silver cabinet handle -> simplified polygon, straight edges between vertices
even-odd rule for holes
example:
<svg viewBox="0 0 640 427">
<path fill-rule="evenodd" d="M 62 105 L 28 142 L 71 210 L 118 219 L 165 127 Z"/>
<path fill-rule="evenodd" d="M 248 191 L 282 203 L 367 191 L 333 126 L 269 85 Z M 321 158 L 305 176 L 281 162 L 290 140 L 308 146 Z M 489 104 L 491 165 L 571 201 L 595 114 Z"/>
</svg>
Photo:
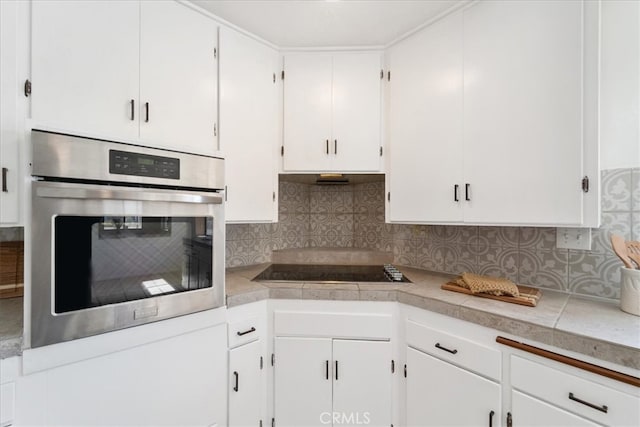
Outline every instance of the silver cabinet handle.
<svg viewBox="0 0 640 427">
<path fill-rule="evenodd" d="M 133 121 L 134 121 L 135 117 L 135 101 L 136 100 L 132 99 L 130 101 L 130 120 Z"/>
<path fill-rule="evenodd" d="M 337 155 L 337 139 L 335 139 L 334 142 L 334 154 Z"/>
<path fill-rule="evenodd" d="M 329 152 L 329 141 L 327 138 L 326 143 L 326 153 L 328 156 Z"/>
</svg>

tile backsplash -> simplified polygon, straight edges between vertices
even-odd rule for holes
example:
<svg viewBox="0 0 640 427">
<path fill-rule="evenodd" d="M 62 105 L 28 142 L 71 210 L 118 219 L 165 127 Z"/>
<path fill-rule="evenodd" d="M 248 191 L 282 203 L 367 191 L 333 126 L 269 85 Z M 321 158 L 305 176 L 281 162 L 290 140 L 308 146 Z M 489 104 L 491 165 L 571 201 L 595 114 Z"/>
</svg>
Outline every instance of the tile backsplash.
<svg viewBox="0 0 640 427">
<path fill-rule="evenodd" d="M 321 186 L 287 182 L 280 182 L 280 202 L 279 223 L 227 225 L 227 266 L 231 267 L 271 261 L 271 251 L 278 249 L 309 247 L 350 247 L 392 251 L 395 263 L 442 272 L 457 274 L 465 271 L 507 277 L 521 284 L 613 299 L 619 298 L 620 262 L 610 248 L 609 233 L 614 232 L 628 239 L 640 240 L 640 168 L 602 171 L 602 227 L 592 230 L 592 251 L 556 249 L 556 228 L 512 227 L 493 227 L 384 224 L 385 198 L 384 181 L 342 186 Z"/>
</svg>

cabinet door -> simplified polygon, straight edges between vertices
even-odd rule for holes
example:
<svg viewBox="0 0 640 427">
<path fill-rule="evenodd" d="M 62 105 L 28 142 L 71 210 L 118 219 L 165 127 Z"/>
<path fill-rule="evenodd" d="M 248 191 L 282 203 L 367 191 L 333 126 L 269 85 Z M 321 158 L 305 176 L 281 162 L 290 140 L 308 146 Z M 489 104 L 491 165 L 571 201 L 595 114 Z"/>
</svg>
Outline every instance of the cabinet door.
<svg viewBox="0 0 640 427">
<path fill-rule="evenodd" d="M 277 178 L 277 166 L 275 154 L 278 144 L 278 85 L 274 73 L 279 69 L 278 52 L 231 29 L 221 28 L 220 33 L 220 145 L 225 157 L 225 181 L 227 185 L 226 209 L 225 214 L 227 222 L 240 222 L 273 221 L 275 214 L 273 194 L 276 190 Z"/>
<path fill-rule="evenodd" d="M 283 167 L 285 171 L 317 171 L 328 170 L 330 166 L 331 141 L 332 77 L 332 56 L 320 54 L 294 54 L 284 57 L 285 80 L 284 85 L 284 158 Z"/>
<path fill-rule="evenodd" d="M 260 367 L 261 341 L 259 340 L 230 350 L 229 355 L 229 427 L 259 426 L 263 419 L 262 404 L 264 399 L 263 390 L 263 371 Z"/>
<path fill-rule="evenodd" d="M 227 372 L 226 325 L 223 324 L 79 362 L 66 365 L 43 372 L 45 392 L 41 393 L 29 393 L 31 410 L 41 407 L 46 415 L 47 425 L 86 426 L 99 424 L 116 426 L 127 425 L 152 426 L 189 425 L 196 426 L 227 425 L 227 397 L 226 386 Z M 28 425 L 17 417 L 22 416 L 31 417 L 28 413 L 20 413 L 20 407 L 29 407 L 18 402 L 16 425 Z M 18 386 L 17 395 L 19 401 L 21 390 Z"/>
<path fill-rule="evenodd" d="M 181 151 L 203 154 L 214 154 L 217 149 L 217 27 L 211 19 L 177 2 L 150 0 L 140 2 L 140 135 L 145 145 L 169 148 Z"/>
<path fill-rule="evenodd" d="M 391 425 L 391 342 L 374 341 L 333 340 L 333 405 L 334 425 L 354 425 L 387 426 Z"/>
<path fill-rule="evenodd" d="M 321 338 L 299 338 L 275 337 L 275 350 L 276 358 L 274 379 L 275 385 L 275 417 L 278 426 L 307 427 L 327 425 L 327 420 L 331 421 L 332 401 L 331 339 Z M 327 372 L 327 363 L 329 367 Z"/>
<path fill-rule="evenodd" d="M 474 223 L 580 224 L 582 220 L 582 132 L 583 46 L 582 19 L 583 3 L 579 1 L 485 1 L 464 10 L 464 182 L 470 184 L 470 202 L 465 202 L 464 221 Z"/>
<path fill-rule="evenodd" d="M 407 348 L 406 406 L 408 426 L 474 426 L 489 425 L 490 417 L 494 426 L 500 426 L 500 385 L 470 372 L 411 348 Z"/>
<path fill-rule="evenodd" d="M 333 55 L 332 118 L 332 141 L 330 141 L 330 150 L 332 154 L 331 167 L 332 171 L 376 171 L 380 170 L 381 92 L 381 58 L 379 52 L 371 53 L 349 53 L 337 54 Z"/>
<path fill-rule="evenodd" d="M 87 2 L 71 1 L 36 1 L 32 5 L 32 117 L 36 125 L 40 125 L 71 133 L 80 132 L 100 137 L 118 139 L 134 139 L 138 137 L 138 111 L 132 113 L 131 100 L 138 108 L 139 86 L 139 1 L 113 1 L 99 0 Z"/>
<path fill-rule="evenodd" d="M 390 220 L 414 222 L 461 222 L 463 218 L 462 165 L 462 73 L 463 67 L 462 44 L 462 15 L 458 11 L 394 46 L 390 51 L 390 69 L 392 74 L 390 83 L 390 169 L 389 180 L 391 196 L 390 205 Z M 459 185 L 457 198 L 455 185 Z"/>
<path fill-rule="evenodd" d="M 0 167 L 2 171 L 0 178 L 0 224 L 15 224 L 20 221 L 19 196 L 19 167 L 18 96 L 18 77 L 17 73 L 19 56 L 17 43 L 18 31 L 17 15 L 18 11 L 18 2 L 9 2 L 1 1 L 0 6 L 0 59 L 0 88 L 2 95 L 0 99 Z"/>
<path fill-rule="evenodd" d="M 518 426 L 545 427 L 563 427 L 594 426 L 598 425 L 583 418 L 534 398 L 516 391 L 512 391 L 512 414 L 514 424 Z"/>
</svg>

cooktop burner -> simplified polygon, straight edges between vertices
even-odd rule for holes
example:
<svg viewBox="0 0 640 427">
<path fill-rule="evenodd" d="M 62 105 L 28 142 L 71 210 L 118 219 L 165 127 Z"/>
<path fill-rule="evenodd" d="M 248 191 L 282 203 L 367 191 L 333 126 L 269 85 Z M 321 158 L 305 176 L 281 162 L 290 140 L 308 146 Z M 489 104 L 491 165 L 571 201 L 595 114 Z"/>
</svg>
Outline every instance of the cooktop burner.
<svg viewBox="0 0 640 427">
<path fill-rule="evenodd" d="M 320 265 L 298 264 L 273 264 L 253 279 L 255 281 L 287 281 L 310 282 L 396 282 L 411 283 L 405 276 L 400 274 L 395 268 L 389 265 Z"/>
</svg>

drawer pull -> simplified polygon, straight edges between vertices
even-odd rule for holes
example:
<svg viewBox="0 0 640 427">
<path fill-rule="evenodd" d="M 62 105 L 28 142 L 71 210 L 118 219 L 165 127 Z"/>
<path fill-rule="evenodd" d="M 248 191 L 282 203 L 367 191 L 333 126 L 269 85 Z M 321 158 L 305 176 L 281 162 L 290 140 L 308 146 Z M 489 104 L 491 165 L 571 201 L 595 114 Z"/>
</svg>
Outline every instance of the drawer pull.
<svg viewBox="0 0 640 427">
<path fill-rule="evenodd" d="M 242 336 L 256 331 L 255 327 L 251 327 L 250 329 L 243 332 L 238 331 L 237 334 L 238 336 Z"/>
<path fill-rule="evenodd" d="M 435 346 L 437 348 L 444 351 L 448 352 L 452 354 L 457 354 L 457 349 L 452 350 L 447 348 L 440 345 L 440 343 L 436 343 Z"/>
<path fill-rule="evenodd" d="M 489 414 L 489 427 L 492 427 L 493 419 L 493 417 L 495 413 L 492 409 Z"/>
<path fill-rule="evenodd" d="M 325 379 L 328 380 L 329 380 L 329 360 L 326 360 L 325 363 Z"/>
<path fill-rule="evenodd" d="M 335 379 L 337 382 L 338 378 L 338 362 L 336 359 L 335 364 Z"/>
<path fill-rule="evenodd" d="M 607 414 L 608 410 L 608 406 L 604 405 L 600 406 L 595 405 L 591 403 L 578 398 L 574 396 L 574 394 L 570 392 L 568 398 L 569 396 L 569 399 L 589 407 Z"/>
<path fill-rule="evenodd" d="M 234 391 L 237 392 L 238 392 L 239 388 L 239 373 L 236 371 L 234 371 L 235 382 L 235 386 L 233 388 Z"/>
</svg>

